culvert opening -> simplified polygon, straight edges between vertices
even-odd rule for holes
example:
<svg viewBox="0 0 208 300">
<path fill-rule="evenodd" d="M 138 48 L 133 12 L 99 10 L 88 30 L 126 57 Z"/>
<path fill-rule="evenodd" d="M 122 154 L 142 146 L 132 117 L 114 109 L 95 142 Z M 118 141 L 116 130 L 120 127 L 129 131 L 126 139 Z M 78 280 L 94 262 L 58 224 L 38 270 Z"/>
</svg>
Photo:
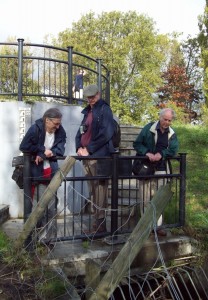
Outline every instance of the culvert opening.
<svg viewBox="0 0 208 300">
<path fill-rule="evenodd" d="M 180 267 L 176 267 L 168 270 L 168 272 L 162 271 L 152 271 L 148 273 L 137 275 L 124 279 L 114 292 L 110 299 L 120 300 L 124 299 L 124 300 L 157 299 L 155 300 L 163 299 L 167 300 L 172 299 L 183 300 L 198 300 L 196 299 L 204 300 L 208 299 L 208 279 L 207 275 L 202 267 L 190 266 L 184 266 Z"/>
</svg>

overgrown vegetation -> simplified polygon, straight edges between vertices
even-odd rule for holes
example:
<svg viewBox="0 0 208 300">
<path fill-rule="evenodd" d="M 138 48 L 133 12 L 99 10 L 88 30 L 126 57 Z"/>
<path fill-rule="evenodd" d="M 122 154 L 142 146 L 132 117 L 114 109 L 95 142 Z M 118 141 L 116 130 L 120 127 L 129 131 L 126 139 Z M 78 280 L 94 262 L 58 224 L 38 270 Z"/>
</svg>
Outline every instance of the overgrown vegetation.
<svg viewBox="0 0 208 300">
<path fill-rule="evenodd" d="M 174 127 L 178 135 L 180 144 L 179 152 L 183 153 L 187 153 L 187 164 L 186 199 L 186 224 L 185 228 L 186 232 L 194 237 L 200 241 L 201 249 L 206 251 L 208 247 L 208 187 L 207 189 L 208 173 L 207 171 L 208 167 L 208 127 L 202 126 L 187 125 L 185 126 L 180 126 Z"/>
<path fill-rule="evenodd" d="M 192 125 L 180 126 L 178 125 L 173 127 L 176 130 L 180 144 L 179 153 L 187 153 L 187 169 L 186 204 L 186 224 L 184 228 L 185 232 L 199 241 L 201 246 L 201 251 L 207 252 L 208 246 L 208 195 L 207 191 L 208 171 L 208 155 L 207 151 L 208 147 L 208 129 L 206 126 Z M 1 269 L 1 275 L 12 271 L 9 277 L 10 283 L 10 288 L 16 286 L 17 289 L 20 286 L 24 286 L 24 289 L 28 290 L 28 298 L 20 298 L 23 299 L 53 299 L 57 296 L 65 293 L 64 280 L 60 279 L 57 274 L 40 264 L 40 257 L 44 255 L 47 250 L 40 247 L 36 249 L 34 256 L 29 255 L 26 251 L 22 250 L 21 253 L 14 253 L 12 250 L 12 243 L 4 233 L 0 232 L 0 264 L 7 267 Z M 0 282 L 0 290 L 2 286 L 3 278 Z M 83 248 L 88 246 L 83 244 Z"/>
<path fill-rule="evenodd" d="M 19 253 L 14 252 L 12 241 L 0 230 L 0 299 L 13 299 L 11 300 L 19 299 L 26 300 L 55 299 L 57 297 L 66 293 L 66 287 L 63 279 L 58 276 L 59 275 L 47 266 L 43 267 L 40 260 L 41 256 L 45 254 L 45 247 L 38 245 L 33 254 L 33 255 L 23 249 Z"/>
</svg>

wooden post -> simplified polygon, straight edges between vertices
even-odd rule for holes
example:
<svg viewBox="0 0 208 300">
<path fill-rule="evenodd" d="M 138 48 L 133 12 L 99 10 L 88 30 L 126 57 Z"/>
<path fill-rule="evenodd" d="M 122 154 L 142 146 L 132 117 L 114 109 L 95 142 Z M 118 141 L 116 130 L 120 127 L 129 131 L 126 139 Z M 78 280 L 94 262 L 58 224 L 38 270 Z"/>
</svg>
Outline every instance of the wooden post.
<svg viewBox="0 0 208 300">
<path fill-rule="evenodd" d="M 51 200 L 53 196 L 60 186 L 64 178 L 68 173 L 76 161 L 75 158 L 67 156 L 63 163 L 63 164 L 53 177 L 51 181 L 46 190 L 42 196 L 36 207 L 35 207 L 25 223 L 22 231 L 18 237 L 14 244 L 15 249 L 17 249 L 21 248 L 33 229 L 36 225 L 39 219 L 43 216 L 44 212 Z"/>
<path fill-rule="evenodd" d="M 126 273 L 128 269 L 137 255 L 141 249 L 144 243 L 147 239 L 151 231 L 153 226 L 153 222 L 156 223 L 159 217 L 165 208 L 167 204 L 171 198 L 173 194 L 170 183 L 169 183 L 164 186 L 160 187 L 153 197 L 146 210 L 125 244 L 116 258 L 112 264 L 111 268 L 107 271 L 91 297 L 90 300 L 95 300 L 97 299 L 102 300 L 108 300 Z"/>
<path fill-rule="evenodd" d="M 91 259 L 87 259 L 86 262 L 86 275 L 85 280 L 86 290 L 85 297 L 86 295 L 86 300 L 89 300 L 93 292 L 100 282 L 100 265 L 96 262 Z"/>
</svg>

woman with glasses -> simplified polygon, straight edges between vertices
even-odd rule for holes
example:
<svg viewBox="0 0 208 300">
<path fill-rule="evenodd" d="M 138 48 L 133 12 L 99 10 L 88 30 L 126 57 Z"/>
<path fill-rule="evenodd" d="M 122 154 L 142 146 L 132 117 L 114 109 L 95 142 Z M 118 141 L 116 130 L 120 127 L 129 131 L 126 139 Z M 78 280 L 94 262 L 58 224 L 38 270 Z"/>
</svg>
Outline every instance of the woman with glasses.
<svg viewBox="0 0 208 300">
<path fill-rule="evenodd" d="M 58 164 L 55 156 L 63 156 L 65 151 L 66 133 L 64 129 L 61 124 L 62 117 L 62 113 L 56 108 L 50 108 L 44 113 L 43 117 L 35 121 L 35 123 L 29 128 L 22 141 L 20 145 L 20 151 L 30 153 L 32 158 L 31 165 L 31 177 L 33 178 L 32 191 L 32 197 L 33 207 L 41 197 L 48 185 L 49 181 L 45 183 L 43 182 L 38 184 L 38 180 L 43 179 L 51 179 L 53 175 L 54 175 L 58 168 Z M 54 197 L 54 201 L 51 201 L 50 206 L 48 209 L 48 216 L 43 217 L 41 226 L 45 225 L 49 219 L 54 216 L 55 208 L 55 194 Z M 47 237 L 50 235 L 49 233 Z"/>
</svg>

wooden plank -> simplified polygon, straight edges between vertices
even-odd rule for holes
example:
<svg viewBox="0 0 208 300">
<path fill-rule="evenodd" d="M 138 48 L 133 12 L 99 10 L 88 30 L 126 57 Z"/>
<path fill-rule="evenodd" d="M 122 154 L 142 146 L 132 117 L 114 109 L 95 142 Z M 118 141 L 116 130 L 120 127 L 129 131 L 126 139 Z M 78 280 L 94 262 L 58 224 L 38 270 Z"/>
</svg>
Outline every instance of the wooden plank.
<svg viewBox="0 0 208 300">
<path fill-rule="evenodd" d="M 73 157 L 67 156 L 64 161 L 60 168 L 55 174 L 52 179 L 45 192 L 41 197 L 37 205 L 33 210 L 24 225 L 22 230 L 14 244 L 14 247 L 17 249 L 21 248 L 26 240 L 29 236 L 33 229 L 36 225 L 39 219 L 43 216 L 44 212 L 51 200 L 53 196 L 56 192 L 60 186 L 65 177 L 68 173 L 74 164 L 76 160 Z"/>
<path fill-rule="evenodd" d="M 100 273 L 101 269 L 99 264 L 93 260 L 91 259 L 87 259 L 86 262 L 86 275 L 85 280 L 86 290 L 85 297 L 86 295 L 86 300 L 89 300 L 93 292 L 100 282 Z"/>
<path fill-rule="evenodd" d="M 151 233 L 154 222 L 156 223 L 159 217 L 165 208 L 171 198 L 173 194 L 170 183 L 169 183 L 164 186 L 160 187 L 152 199 L 143 215 L 130 236 L 118 255 L 112 264 L 111 268 L 108 271 L 104 276 L 91 297 L 90 300 L 94 300 L 98 299 L 101 300 L 105 300 L 109 299 L 131 265 L 136 256 Z"/>
</svg>

